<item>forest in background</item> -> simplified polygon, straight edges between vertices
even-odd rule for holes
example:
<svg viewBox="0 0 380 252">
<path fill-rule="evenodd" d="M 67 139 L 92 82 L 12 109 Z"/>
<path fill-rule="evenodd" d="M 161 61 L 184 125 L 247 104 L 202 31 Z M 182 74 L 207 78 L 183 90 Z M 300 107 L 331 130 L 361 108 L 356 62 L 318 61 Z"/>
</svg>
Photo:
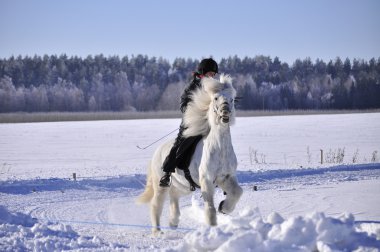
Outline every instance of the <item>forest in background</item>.
<svg viewBox="0 0 380 252">
<path fill-rule="evenodd" d="M 171 63 L 166 59 L 141 55 L 126 57 L 97 55 L 84 58 L 52 55 L 28 57 L 22 56 L 0 59 L 0 112 L 45 112 L 56 111 L 60 112 L 113 111 L 145 111 L 178 110 L 180 95 L 190 80 L 192 71 L 196 70 L 200 60 L 177 58 Z M 257 56 L 241 58 L 235 56 L 222 59 L 219 63 L 219 72 L 230 74 L 233 78 L 233 84 L 240 98 L 236 108 L 243 110 L 270 110 L 307 109 L 317 110 L 344 109 L 367 109 L 380 108 L 380 59 L 373 58 L 368 61 L 357 59 L 342 61 L 339 57 L 326 63 L 318 59 L 313 63 L 310 58 L 296 60 L 292 65 L 280 61 L 278 57 Z"/>
</svg>

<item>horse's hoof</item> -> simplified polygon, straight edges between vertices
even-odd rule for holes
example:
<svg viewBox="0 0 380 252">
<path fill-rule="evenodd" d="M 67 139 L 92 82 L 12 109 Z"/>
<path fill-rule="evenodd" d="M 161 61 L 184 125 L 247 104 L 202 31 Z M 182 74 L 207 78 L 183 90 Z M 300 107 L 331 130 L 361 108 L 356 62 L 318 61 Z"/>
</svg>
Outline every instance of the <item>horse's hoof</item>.
<svg viewBox="0 0 380 252">
<path fill-rule="evenodd" d="M 164 232 L 160 230 L 155 229 L 153 230 L 152 231 L 152 235 L 151 233 L 152 237 L 158 237 L 163 235 L 164 233 Z"/>
<path fill-rule="evenodd" d="M 224 201 L 225 200 L 221 201 L 218 208 L 218 212 L 222 213 L 223 214 L 227 214 L 222 211 L 222 210 L 224 202 Z"/>
<path fill-rule="evenodd" d="M 171 224 L 169 225 L 171 229 L 175 229 L 174 230 L 178 228 L 178 223 L 177 225 L 173 224 Z"/>
</svg>

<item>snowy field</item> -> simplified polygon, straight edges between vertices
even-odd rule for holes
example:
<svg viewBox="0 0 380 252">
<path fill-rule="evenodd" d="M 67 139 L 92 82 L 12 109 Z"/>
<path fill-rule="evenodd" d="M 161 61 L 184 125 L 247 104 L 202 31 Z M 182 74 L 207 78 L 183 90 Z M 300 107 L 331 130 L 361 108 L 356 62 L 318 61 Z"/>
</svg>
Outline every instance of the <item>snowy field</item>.
<svg viewBox="0 0 380 252">
<path fill-rule="evenodd" d="M 202 202 L 199 191 L 181 200 L 181 217 L 179 229 L 175 230 L 165 229 L 168 221 L 168 206 L 164 207 L 163 219 L 164 233 L 158 237 L 150 236 L 149 211 L 147 205 L 136 205 L 133 200 L 143 191 L 147 163 L 158 145 L 176 134 L 144 150 L 137 148 L 146 146 L 177 128 L 180 123 L 179 119 L 166 119 L 109 121 L 0 124 L 0 251 L 31 250 L 43 251 L 62 250 L 107 250 L 228 251 L 326 251 L 379 251 L 380 243 L 380 112 L 357 114 L 288 116 L 256 117 L 237 118 L 236 123 L 232 128 L 233 143 L 239 163 L 237 177 L 245 192 L 232 215 L 218 215 L 218 227 L 209 228 L 204 224 Z M 223 193 L 218 188 L 214 200 L 218 203 L 224 198 Z M 73 172 L 77 177 L 77 181 L 72 180 Z M 321 150 L 323 150 L 323 163 L 321 163 Z"/>
</svg>

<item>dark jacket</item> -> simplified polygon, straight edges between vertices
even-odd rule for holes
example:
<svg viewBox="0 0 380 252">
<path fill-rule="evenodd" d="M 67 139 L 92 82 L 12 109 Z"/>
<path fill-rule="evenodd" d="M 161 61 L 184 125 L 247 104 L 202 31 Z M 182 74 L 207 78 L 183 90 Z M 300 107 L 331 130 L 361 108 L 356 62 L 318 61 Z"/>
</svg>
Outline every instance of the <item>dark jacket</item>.
<svg viewBox="0 0 380 252">
<path fill-rule="evenodd" d="M 198 76 L 194 76 L 193 80 L 191 82 L 186 88 L 181 96 L 180 107 L 181 112 L 184 113 L 186 110 L 188 104 L 191 100 L 191 95 L 195 89 L 202 87 L 201 86 L 201 80 Z"/>
<path fill-rule="evenodd" d="M 202 135 L 185 138 L 183 136 L 183 131 L 186 129 L 182 120 L 179 130 L 179 132 L 170 152 L 164 162 L 163 167 L 163 172 L 175 172 L 176 167 L 183 170 L 187 170 L 196 147 L 197 143 L 202 139 Z M 189 85 L 185 89 L 181 96 L 180 107 L 181 112 L 184 113 L 186 110 L 188 103 L 192 100 L 191 97 L 192 94 L 196 89 L 201 87 L 201 80 L 199 76 L 195 75 Z"/>
</svg>

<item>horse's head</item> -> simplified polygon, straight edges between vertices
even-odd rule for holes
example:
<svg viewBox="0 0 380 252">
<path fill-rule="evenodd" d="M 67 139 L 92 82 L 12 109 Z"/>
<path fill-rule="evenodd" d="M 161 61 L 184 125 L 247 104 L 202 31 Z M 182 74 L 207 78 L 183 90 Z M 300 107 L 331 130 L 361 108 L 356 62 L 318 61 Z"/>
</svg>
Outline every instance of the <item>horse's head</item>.
<svg viewBox="0 0 380 252">
<path fill-rule="evenodd" d="M 228 75 L 222 74 L 219 80 L 212 78 L 202 78 L 202 88 L 194 92 L 192 96 L 192 100 L 188 105 L 184 117 L 184 126 L 187 128 L 184 132 L 184 136 L 207 135 L 210 129 L 213 125 L 222 125 L 227 126 L 234 123 L 235 115 L 234 101 L 236 94 L 236 92 L 232 85 L 232 78 Z"/>
<path fill-rule="evenodd" d="M 234 101 L 236 94 L 236 92 L 232 85 L 232 80 L 230 76 L 226 75 L 221 75 L 220 79 L 219 81 L 211 78 L 207 78 L 202 81 L 203 86 L 205 91 L 210 95 L 210 108 L 214 114 L 213 118 L 216 124 L 228 125 L 234 122 L 235 116 L 235 112 Z"/>
</svg>

